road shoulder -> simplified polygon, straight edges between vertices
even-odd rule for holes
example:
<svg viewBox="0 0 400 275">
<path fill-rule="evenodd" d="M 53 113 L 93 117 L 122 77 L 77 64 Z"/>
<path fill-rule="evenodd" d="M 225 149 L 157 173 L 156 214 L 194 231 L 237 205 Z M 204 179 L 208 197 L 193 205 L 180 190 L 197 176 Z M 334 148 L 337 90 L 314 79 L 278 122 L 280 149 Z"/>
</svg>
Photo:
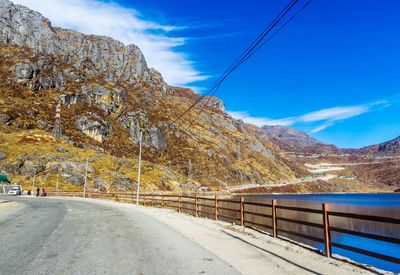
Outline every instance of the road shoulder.
<svg viewBox="0 0 400 275">
<path fill-rule="evenodd" d="M 147 215 L 169 226 L 184 236 L 208 250 L 232 266 L 241 273 L 248 274 L 364 274 L 385 274 L 385 272 L 375 269 L 368 270 L 358 265 L 335 259 L 330 259 L 310 250 L 281 239 L 275 239 L 269 236 L 248 228 L 244 228 L 229 223 L 194 217 L 186 214 L 181 214 L 171 210 L 138 206 L 130 204 L 107 201 L 94 200 L 88 199 L 89 202 L 116 207 L 122 210 L 128 215 L 132 211 L 138 211 Z"/>
</svg>

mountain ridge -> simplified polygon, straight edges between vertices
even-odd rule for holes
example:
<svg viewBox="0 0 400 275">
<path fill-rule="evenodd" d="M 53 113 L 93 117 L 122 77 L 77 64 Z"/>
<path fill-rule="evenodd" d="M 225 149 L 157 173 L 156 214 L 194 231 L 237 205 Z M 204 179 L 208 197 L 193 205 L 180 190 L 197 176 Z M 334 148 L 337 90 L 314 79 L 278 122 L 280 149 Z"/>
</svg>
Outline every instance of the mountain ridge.
<svg viewBox="0 0 400 275">
<path fill-rule="evenodd" d="M 290 153 L 320 154 L 334 153 L 338 151 L 338 148 L 334 145 L 325 143 L 316 139 L 305 132 L 294 129 L 289 127 L 277 125 L 266 125 L 261 128 L 269 139 L 283 150 Z"/>
<path fill-rule="evenodd" d="M 365 154 L 386 155 L 400 155 L 400 136 L 398 136 L 391 140 L 384 142 L 364 147 L 356 150 Z"/>
<path fill-rule="evenodd" d="M 328 144 L 321 141 L 310 135 L 305 132 L 297 130 L 293 128 L 279 125 L 268 125 L 260 127 L 269 139 L 283 150 L 287 152 L 314 154 L 354 154 L 352 155 L 361 154 L 384 155 L 391 155 L 400 154 L 400 136 L 388 141 L 359 148 L 339 148 L 332 144 Z"/>
</svg>

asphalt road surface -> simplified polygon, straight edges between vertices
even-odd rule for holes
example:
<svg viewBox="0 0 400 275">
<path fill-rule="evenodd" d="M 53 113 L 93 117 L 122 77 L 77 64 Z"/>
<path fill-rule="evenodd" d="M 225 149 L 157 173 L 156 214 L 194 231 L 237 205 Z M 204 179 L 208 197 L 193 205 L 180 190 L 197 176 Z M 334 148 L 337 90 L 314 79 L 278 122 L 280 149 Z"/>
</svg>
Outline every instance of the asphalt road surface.
<svg viewBox="0 0 400 275">
<path fill-rule="evenodd" d="M 207 250 L 188 239 L 170 227 L 144 214 L 134 210 L 128 215 L 116 207 L 97 204 L 93 202 L 75 201 L 62 199 L 40 198 L 12 198 L 0 196 L 0 199 L 10 199 L 19 203 L 20 207 L 16 210 L 0 210 L 0 274 L 234 274 L 238 273 L 234 268 Z"/>
</svg>

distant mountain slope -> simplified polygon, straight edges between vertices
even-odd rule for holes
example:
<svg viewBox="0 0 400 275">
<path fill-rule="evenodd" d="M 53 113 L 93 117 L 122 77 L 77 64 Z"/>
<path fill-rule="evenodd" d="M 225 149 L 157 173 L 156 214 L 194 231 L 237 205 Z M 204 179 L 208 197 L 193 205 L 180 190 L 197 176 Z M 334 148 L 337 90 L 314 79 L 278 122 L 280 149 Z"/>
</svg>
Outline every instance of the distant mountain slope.
<svg viewBox="0 0 400 275">
<path fill-rule="evenodd" d="M 365 147 L 358 150 L 356 151 L 363 153 L 363 154 L 382 155 L 400 155 L 400 136 L 397 137 L 389 141 L 374 145 Z"/>
<path fill-rule="evenodd" d="M 270 141 L 278 146 L 283 150 L 287 152 L 310 154 L 339 153 L 354 155 L 379 155 L 383 156 L 400 155 L 400 136 L 392 140 L 378 144 L 364 147 L 360 149 L 344 148 L 338 148 L 334 145 L 325 143 L 320 141 L 306 133 L 292 128 L 278 125 L 272 126 L 264 126 L 261 128 Z"/>
<path fill-rule="evenodd" d="M 310 154 L 332 153 L 338 150 L 336 146 L 329 144 L 324 143 L 311 136 L 304 132 L 296 130 L 292 128 L 278 125 L 272 126 L 263 126 L 262 129 L 266 135 L 271 141 L 277 145 L 283 150 L 287 152 L 292 152 Z"/>
</svg>

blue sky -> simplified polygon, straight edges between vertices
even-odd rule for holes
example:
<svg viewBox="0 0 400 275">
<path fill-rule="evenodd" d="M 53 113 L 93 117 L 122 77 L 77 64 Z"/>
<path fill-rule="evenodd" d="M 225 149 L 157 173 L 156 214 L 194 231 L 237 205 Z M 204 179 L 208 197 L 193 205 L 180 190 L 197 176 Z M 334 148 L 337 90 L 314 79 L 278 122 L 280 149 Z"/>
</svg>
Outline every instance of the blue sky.
<svg viewBox="0 0 400 275">
<path fill-rule="evenodd" d="M 258 125 L 279 123 L 303 130 L 326 142 L 335 144 L 341 147 L 359 147 L 385 141 L 400 135 L 400 16 L 400 1 L 359 0 L 314 0 L 300 15 L 225 82 L 217 94 L 225 103 L 227 109 L 233 116 Z M 222 1 L 142 0 L 105 2 L 97 0 L 15 0 L 41 12 L 51 19 L 55 25 L 73 28 L 83 32 L 108 35 L 127 43 L 135 43 L 141 47 L 150 65 L 161 71 L 169 83 L 192 87 L 201 92 L 205 90 L 235 59 L 289 1 L 238 0 Z"/>
</svg>

